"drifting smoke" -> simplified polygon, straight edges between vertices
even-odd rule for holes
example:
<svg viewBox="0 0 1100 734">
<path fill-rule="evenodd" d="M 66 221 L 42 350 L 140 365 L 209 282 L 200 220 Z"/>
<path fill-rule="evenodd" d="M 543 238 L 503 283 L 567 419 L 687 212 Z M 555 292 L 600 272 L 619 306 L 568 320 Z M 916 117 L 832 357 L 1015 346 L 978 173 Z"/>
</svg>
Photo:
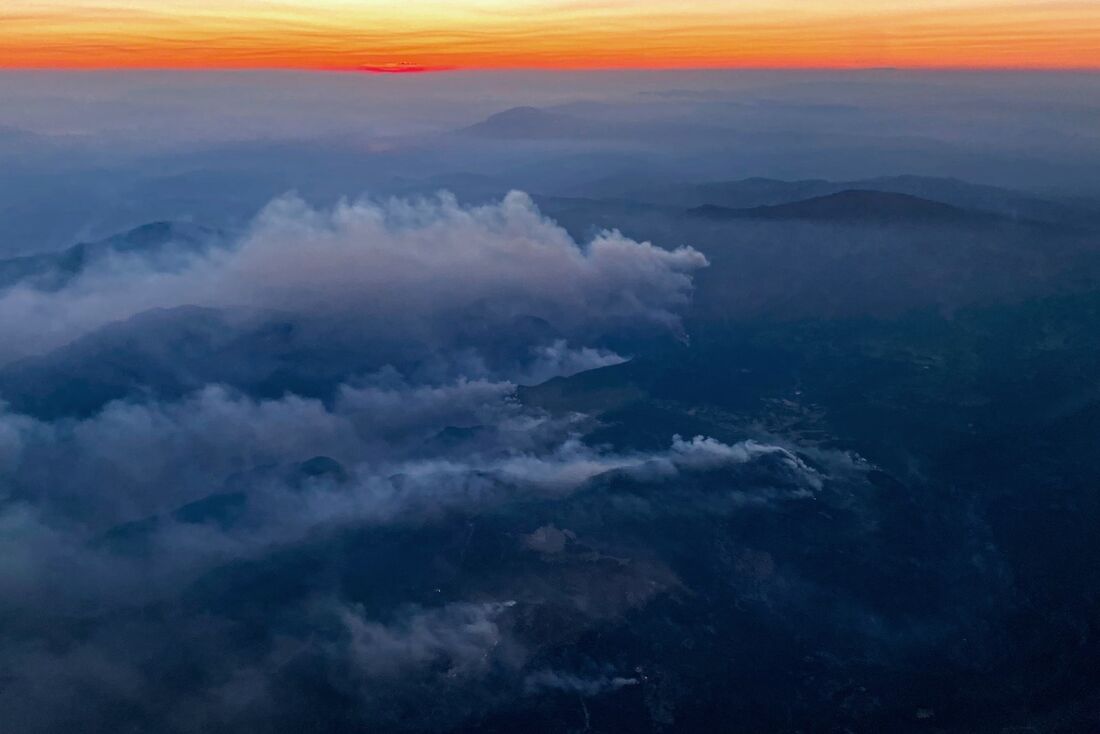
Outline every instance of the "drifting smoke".
<svg viewBox="0 0 1100 734">
<path fill-rule="evenodd" d="M 366 620 L 353 609 L 342 609 L 341 617 L 351 638 L 349 652 L 357 670 L 367 678 L 395 676 L 409 669 L 423 668 L 439 661 L 446 662 L 448 675 L 473 675 L 483 671 L 492 663 L 494 657 L 505 657 L 510 653 L 500 650 L 508 644 L 497 619 L 516 602 L 509 601 L 501 603 L 456 603 L 432 610 L 409 610 L 398 624 L 389 626 Z"/>
<path fill-rule="evenodd" d="M 545 670 L 530 674 L 525 681 L 525 689 L 530 693 L 536 693 L 547 690 L 553 690 L 579 694 L 583 696 L 595 696 L 603 693 L 620 689 L 624 687 L 637 685 L 641 682 L 635 677 L 613 676 L 586 677 L 549 670 Z"/>
<path fill-rule="evenodd" d="M 413 696 L 414 681 L 458 681 L 520 670 L 531 651 L 511 625 L 525 603 L 508 601 L 527 582 L 506 578 L 465 598 L 430 589 L 434 604 L 392 580 L 353 594 L 334 578 L 285 572 L 251 589 L 311 586 L 268 604 L 254 648 L 239 648 L 234 613 L 202 611 L 248 594 L 218 585 L 242 569 L 282 568 L 312 546 L 341 574 L 412 562 L 425 542 L 415 539 L 464 518 L 501 517 L 511 506 L 565 502 L 609 476 L 642 486 L 772 461 L 786 473 L 756 499 L 801 498 L 821 488 L 821 476 L 784 447 L 671 436 L 666 451 L 615 450 L 586 442 L 593 418 L 534 409 L 516 398 L 516 386 L 623 362 L 605 342 L 625 334 L 676 334 L 702 255 L 689 248 L 667 251 L 608 231 L 582 247 L 540 214 L 524 194 L 513 193 L 496 205 L 464 209 L 448 196 L 433 201 L 344 204 L 319 212 L 290 197 L 272 203 L 234 247 L 206 248 L 161 267 L 137 254 L 105 257 L 54 291 L 20 283 L 0 295 L 2 358 L 43 355 L 14 366 L 23 386 L 41 384 L 71 361 L 75 376 L 49 395 L 62 401 L 41 415 L 0 408 L 0 613 L 13 624 L 0 640 L 0 660 L 12 682 L 0 693 L 0 716 L 29 730 L 61 728 L 66 706 L 109 722 L 111 704 L 136 712 L 159 695 L 192 704 L 173 714 L 188 729 L 263 721 L 281 706 L 274 689 L 309 659 L 362 707 L 358 714 L 383 722 L 386 697 Z M 596 567 L 591 592 L 557 600 L 582 621 L 612 618 L 678 584 L 660 561 L 644 560 Z M 545 671 L 530 674 L 509 696 L 556 689 L 591 695 L 636 683 L 616 676 L 593 679 Z M 179 635 L 190 640 L 187 655 L 210 674 L 167 693 L 143 670 L 169 671 L 182 653 L 137 644 Z M 313 396 L 287 388 L 269 397 L 248 388 L 268 375 L 293 371 L 331 376 L 332 388 Z M 66 406 L 77 386 L 98 391 L 98 381 L 126 386 L 82 412 Z M 343 537 L 402 538 L 399 551 L 342 551 Z M 464 529 L 462 546 L 431 561 L 437 566 L 461 565 L 472 532 Z M 42 619 L 50 620 L 52 644 L 43 647 Z M 730 505 L 734 486 L 708 501 Z M 150 709 L 139 714 L 161 723 L 165 714 Z M 226 646 L 238 645 L 235 660 L 218 654 Z M 225 379 L 209 379 L 211 363 Z"/>
<path fill-rule="evenodd" d="M 450 195 L 434 200 L 345 203 L 321 212 L 290 196 L 270 204 L 235 247 L 204 249 L 170 270 L 157 268 L 138 253 L 102 258 L 59 291 L 44 291 L 25 283 L 0 294 L 0 343 L 5 345 L 0 362 L 54 348 L 102 326 L 151 309 L 186 306 L 235 307 L 286 312 L 321 320 L 331 332 L 338 326 L 352 330 L 357 339 L 456 349 L 455 335 L 476 323 L 483 339 L 520 319 L 546 324 L 567 340 L 583 342 L 625 329 L 679 329 L 678 311 L 689 302 L 692 271 L 707 265 L 704 256 L 688 247 L 669 251 L 626 238 L 615 232 L 604 232 L 582 247 L 563 229 L 541 215 L 526 194 L 512 193 L 498 204 L 464 209 Z M 540 350 L 540 377 L 549 373 L 547 363 L 563 362 L 566 369 L 581 369 L 595 362 L 610 363 L 607 353 L 591 351 L 565 358 L 561 341 L 527 345 Z"/>
</svg>

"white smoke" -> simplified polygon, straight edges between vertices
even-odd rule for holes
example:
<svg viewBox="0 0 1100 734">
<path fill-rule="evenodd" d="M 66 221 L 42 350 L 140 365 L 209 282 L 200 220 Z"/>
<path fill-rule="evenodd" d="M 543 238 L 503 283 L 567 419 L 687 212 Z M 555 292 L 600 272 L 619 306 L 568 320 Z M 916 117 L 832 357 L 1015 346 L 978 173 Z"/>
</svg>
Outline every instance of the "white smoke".
<svg viewBox="0 0 1100 734">
<path fill-rule="evenodd" d="M 572 341 L 627 328 L 679 329 L 678 312 L 690 298 L 692 272 L 708 264 L 702 254 L 688 247 L 669 251 L 607 231 L 581 246 L 563 229 L 541 215 L 528 196 L 515 191 L 496 204 L 464 209 L 448 194 L 433 200 L 342 203 L 329 210 L 316 210 L 293 196 L 271 202 L 235 247 L 205 251 L 171 272 L 157 269 L 139 255 L 112 257 L 95 264 L 60 291 L 48 293 L 24 284 L 0 294 L 0 363 L 55 348 L 104 325 L 151 309 L 182 306 L 245 307 L 308 315 L 328 320 L 354 318 L 354 333 L 361 339 L 391 339 L 432 345 L 447 341 L 457 325 L 475 320 L 481 325 L 506 324 L 518 317 L 542 319 Z M 607 360 L 607 355 L 582 352 L 581 361 Z"/>
</svg>

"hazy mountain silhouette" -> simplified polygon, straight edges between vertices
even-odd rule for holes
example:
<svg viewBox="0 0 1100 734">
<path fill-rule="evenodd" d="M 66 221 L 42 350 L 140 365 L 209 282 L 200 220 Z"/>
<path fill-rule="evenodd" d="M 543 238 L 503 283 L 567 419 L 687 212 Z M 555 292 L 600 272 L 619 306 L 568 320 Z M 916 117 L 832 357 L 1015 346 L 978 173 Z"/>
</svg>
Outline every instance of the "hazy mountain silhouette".
<svg viewBox="0 0 1100 734">
<path fill-rule="evenodd" d="M 485 120 L 460 130 L 459 134 L 492 139 L 542 138 L 566 138 L 589 134 L 602 129 L 601 125 L 569 115 L 528 106 L 522 106 L 509 109 L 492 115 Z"/>
<path fill-rule="evenodd" d="M 812 179 L 792 181 L 757 177 L 738 180 L 658 186 L 647 188 L 622 188 L 621 197 L 658 204 L 694 208 L 706 206 L 740 209 L 779 205 L 850 191 L 870 191 L 903 194 L 968 209 L 998 214 L 1009 219 L 1058 223 L 1062 226 L 1092 224 L 1100 221 L 1100 211 L 1086 203 L 1051 200 L 1021 191 L 972 183 L 956 179 L 907 175 L 848 181 L 831 181 L 823 179 Z"/>
<path fill-rule="evenodd" d="M 923 224 L 975 224 L 995 221 L 998 217 L 989 213 L 972 211 L 906 194 L 865 190 L 849 190 L 789 203 L 740 209 L 709 205 L 693 208 L 687 213 L 696 216 L 718 219 L 747 219 L 794 220 Z"/>
</svg>

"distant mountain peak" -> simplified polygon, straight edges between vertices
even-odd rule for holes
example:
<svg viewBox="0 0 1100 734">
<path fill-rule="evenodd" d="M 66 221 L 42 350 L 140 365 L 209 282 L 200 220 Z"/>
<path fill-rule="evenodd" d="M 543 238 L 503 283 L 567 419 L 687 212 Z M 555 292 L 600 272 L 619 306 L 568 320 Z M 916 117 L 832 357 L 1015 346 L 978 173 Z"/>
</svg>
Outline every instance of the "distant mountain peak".
<svg viewBox="0 0 1100 734">
<path fill-rule="evenodd" d="M 565 114 L 530 106 L 519 106 L 493 114 L 483 121 L 458 131 L 462 134 L 490 138 L 533 138 L 568 137 L 589 132 L 593 129 L 593 125 L 585 120 Z"/>
</svg>

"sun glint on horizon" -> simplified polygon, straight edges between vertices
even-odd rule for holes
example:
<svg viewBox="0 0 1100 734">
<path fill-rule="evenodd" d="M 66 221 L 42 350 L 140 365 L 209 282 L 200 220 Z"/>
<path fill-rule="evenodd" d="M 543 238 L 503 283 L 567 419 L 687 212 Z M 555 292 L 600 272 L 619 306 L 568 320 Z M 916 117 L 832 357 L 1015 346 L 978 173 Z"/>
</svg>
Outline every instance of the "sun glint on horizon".
<svg viewBox="0 0 1100 734">
<path fill-rule="evenodd" d="M 773 0 L 646 0 L 605 0 L 589 3 L 561 0 L 416 0 L 400 4 L 383 0 L 8 0 L 0 10 L 0 68 L 253 68 L 352 69 L 386 72 L 489 68 L 552 68 L 837 67 L 1100 68 L 1100 3 L 1053 0 L 916 0 L 901 7 L 889 0 L 807 0 L 795 4 Z"/>
</svg>

